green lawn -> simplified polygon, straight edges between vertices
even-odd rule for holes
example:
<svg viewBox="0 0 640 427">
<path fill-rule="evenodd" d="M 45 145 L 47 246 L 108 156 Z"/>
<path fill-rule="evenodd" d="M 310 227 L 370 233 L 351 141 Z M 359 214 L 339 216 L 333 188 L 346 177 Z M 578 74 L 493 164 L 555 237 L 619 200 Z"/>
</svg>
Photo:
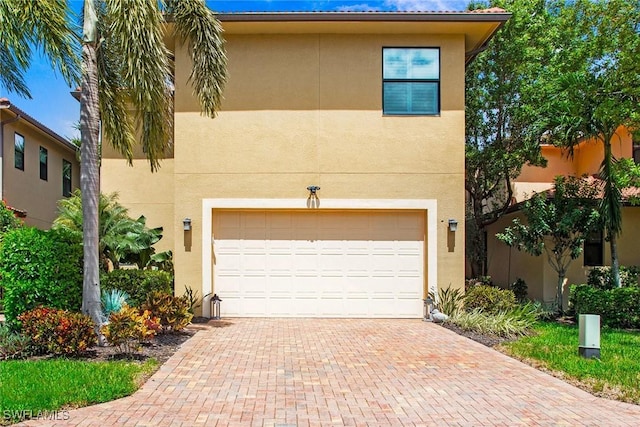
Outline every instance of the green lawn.
<svg viewBox="0 0 640 427">
<path fill-rule="evenodd" d="M 529 361 L 536 366 L 541 366 L 550 370 L 563 373 L 567 377 L 578 381 L 585 387 L 596 393 L 620 400 L 640 404 L 640 332 L 633 332 L 605 329 L 601 333 L 601 359 L 586 359 L 578 356 L 578 325 L 567 325 L 546 322 L 537 324 L 535 328 L 537 335 L 522 338 L 516 341 L 504 344 L 500 347 L 504 352 L 522 360 Z"/>
<path fill-rule="evenodd" d="M 139 387 L 140 378 L 156 369 L 158 362 L 152 359 L 142 364 L 134 362 L 117 361 L 109 362 L 90 362 L 60 359 L 34 361 L 24 360 L 0 362 L 0 424 L 5 423 L 16 413 L 34 413 L 58 410 L 62 408 L 76 407 L 109 401 L 131 394 Z M 16 415 L 19 419 L 25 415 Z"/>
</svg>

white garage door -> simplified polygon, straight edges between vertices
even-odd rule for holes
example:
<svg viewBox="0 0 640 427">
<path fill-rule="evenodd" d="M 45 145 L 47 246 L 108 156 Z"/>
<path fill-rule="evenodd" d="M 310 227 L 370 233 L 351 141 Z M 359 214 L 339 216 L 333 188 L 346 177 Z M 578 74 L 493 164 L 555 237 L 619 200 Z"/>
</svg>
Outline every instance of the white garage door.
<svg viewBox="0 0 640 427">
<path fill-rule="evenodd" d="M 319 211 L 213 211 L 213 250 L 214 290 L 222 299 L 222 315 L 229 317 L 396 317 L 418 318 L 422 315 L 424 247 L 424 213 L 412 211 L 391 212 Z"/>
</svg>

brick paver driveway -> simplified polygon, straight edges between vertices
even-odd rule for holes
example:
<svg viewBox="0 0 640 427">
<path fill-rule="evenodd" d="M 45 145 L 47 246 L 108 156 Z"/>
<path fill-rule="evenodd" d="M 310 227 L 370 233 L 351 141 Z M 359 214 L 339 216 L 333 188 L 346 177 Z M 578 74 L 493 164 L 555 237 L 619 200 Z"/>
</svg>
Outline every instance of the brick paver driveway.
<svg viewBox="0 0 640 427">
<path fill-rule="evenodd" d="M 598 398 L 481 345 L 461 337 L 437 325 L 414 320 L 270 319 L 234 319 L 231 326 L 200 331 L 192 338 L 134 395 L 117 401 L 71 411 L 64 425 L 93 426 L 129 425 L 144 426 L 238 426 L 423 425 L 427 426 L 532 425 L 559 426 L 578 425 L 640 426 L 640 407 Z M 52 425 L 51 421 L 33 422 L 29 425 Z"/>
</svg>

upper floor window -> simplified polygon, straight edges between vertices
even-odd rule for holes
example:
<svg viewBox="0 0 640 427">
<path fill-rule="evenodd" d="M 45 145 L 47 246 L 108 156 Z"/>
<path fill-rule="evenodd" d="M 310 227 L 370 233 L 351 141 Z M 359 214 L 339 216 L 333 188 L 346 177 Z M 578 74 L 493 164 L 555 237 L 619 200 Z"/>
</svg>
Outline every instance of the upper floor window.
<svg viewBox="0 0 640 427">
<path fill-rule="evenodd" d="M 48 177 L 48 151 L 45 147 L 40 147 L 39 154 L 39 161 L 40 179 L 46 181 Z"/>
<path fill-rule="evenodd" d="M 14 142 L 14 164 L 16 169 L 24 170 L 24 152 L 25 144 L 24 137 L 17 133 L 15 133 Z"/>
<path fill-rule="evenodd" d="M 404 48 L 388 47 L 383 49 L 383 113 L 389 115 L 436 115 L 440 113 L 440 48 Z"/>
<path fill-rule="evenodd" d="M 72 190 L 72 166 L 71 162 L 63 159 L 63 166 L 62 170 L 63 186 L 62 193 L 64 197 L 70 197 Z"/>
</svg>

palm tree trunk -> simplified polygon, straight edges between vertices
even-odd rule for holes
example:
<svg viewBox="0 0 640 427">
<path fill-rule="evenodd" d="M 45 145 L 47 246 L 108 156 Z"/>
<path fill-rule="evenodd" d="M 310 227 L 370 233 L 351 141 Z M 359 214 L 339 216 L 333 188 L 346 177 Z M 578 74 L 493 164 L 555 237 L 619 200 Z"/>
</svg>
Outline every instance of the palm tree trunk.
<svg viewBox="0 0 640 427">
<path fill-rule="evenodd" d="M 91 316 L 98 327 L 102 323 L 99 274 L 99 215 L 98 211 L 99 197 L 99 165 L 98 160 L 99 128 L 98 82 L 95 45 L 91 43 L 84 43 L 82 50 L 83 69 L 81 85 L 80 116 L 81 144 L 80 152 L 81 158 L 81 166 L 80 185 L 82 197 L 83 221 L 83 239 L 84 261 L 82 312 Z"/>
<path fill-rule="evenodd" d="M 612 264 L 611 265 L 611 276 L 614 282 L 614 287 L 620 287 L 622 286 L 620 278 L 620 274 L 619 263 L 617 248 L 617 238 L 616 234 L 612 234 L 608 237 L 610 238 L 610 247 Z"/>
</svg>

